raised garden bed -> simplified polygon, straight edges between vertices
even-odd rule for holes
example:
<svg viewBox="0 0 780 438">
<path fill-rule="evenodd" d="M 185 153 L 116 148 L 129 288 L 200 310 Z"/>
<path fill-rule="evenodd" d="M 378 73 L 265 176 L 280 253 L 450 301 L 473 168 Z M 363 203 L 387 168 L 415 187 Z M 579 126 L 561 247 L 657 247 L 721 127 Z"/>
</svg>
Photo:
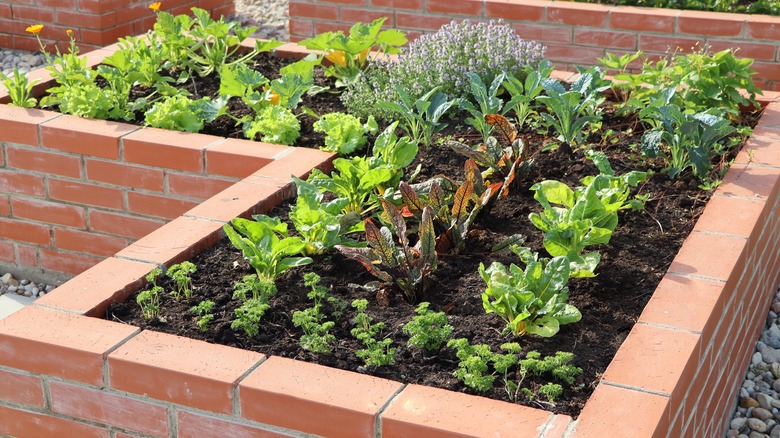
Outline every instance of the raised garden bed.
<svg viewBox="0 0 780 438">
<path fill-rule="evenodd" d="M 2 374 L 0 419 L 8 434 L 107 436 L 110 429 L 154 435 L 202 436 L 216 430 L 229 435 L 268 433 L 295 436 L 304 433 L 338 436 L 466 435 L 563 436 L 565 429 L 577 436 L 602 436 L 606 426 L 627 436 L 712 436 L 722 433 L 741 376 L 780 271 L 776 247 L 780 238 L 777 214 L 780 168 L 780 106 L 769 102 L 753 136 L 719 188 L 576 422 L 567 416 L 453 392 L 400 383 L 138 329 L 89 317 L 102 315 L 110 303 L 125 300 L 154 266 L 182 261 L 217 241 L 222 224 L 234 217 L 265 210 L 290 193 L 289 173 L 303 175 L 316 165 L 327 167 L 330 157 L 313 150 L 295 149 L 73 279 L 35 304 L 0 322 L 0 342 Z M 38 137 L 17 121 L 1 141 L 14 142 L 28 134 L 37 143 Z M 14 120 L 31 114 L 25 110 L 13 110 Z"/>
</svg>

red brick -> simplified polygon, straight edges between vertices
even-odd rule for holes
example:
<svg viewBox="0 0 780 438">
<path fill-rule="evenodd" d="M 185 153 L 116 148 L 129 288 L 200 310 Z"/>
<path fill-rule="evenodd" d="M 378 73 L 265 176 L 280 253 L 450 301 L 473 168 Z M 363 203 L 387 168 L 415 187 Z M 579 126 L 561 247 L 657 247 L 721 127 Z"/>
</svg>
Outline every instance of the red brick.
<svg viewBox="0 0 780 438">
<path fill-rule="evenodd" d="M 113 258 L 107 258 L 88 269 L 76 277 L 57 287 L 57 293 L 47 294 L 36 301 L 36 304 L 52 309 L 60 309 L 68 312 L 97 317 L 105 317 L 107 308 L 111 304 L 125 301 L 129 295 L 142 287 L 145 283 L 144 277 L 157 265 Z"/>
<path fill-rule="evenodd" d="M 511 25 L 515 31 L 522 39 L 526 40 L 537 41 L 541 43 L 557 43 L 572 44 L 573 40 L 573 30 L 567 27 L 548 25 L 540 25 L 519 23 L 515 23 Z"/>
<path fill-rule="evenodd" d="M 423 437 L 468 436 L 502 436 L 525 437 L 538 436 L 542 425 L 546 424 L 552 417 L 551 413 L 541 410 L 440 389 L 416 385 L 408 385 L 388 406 L 381 416 L 382 436 L 388 438 L 419 436 Z"/>
<path fill-rule="evenodd" d="M 341 32 L 348 33 L 351 25 L 346 23 L 320 22 L 317 21 L 313 22 L 315 29 L 315 34 L 319 34 L 327 32 Z"/>
<path fill-rule="evenodd" d="M 78 275 L 101 261 L 103 257 L 97 257 L 64 252 L 42 248 L 40 251 L 40 267 L 51 271 L 68 274 L 72 276 Z"/>
<path fill-rule="evenodd" d="M 127 193 L 128 201 L 128 210 L 133 213 L 168 219 L 173 219 L 178 217 L 188 210 L 197 205 L 197 203 L 192 201 L 177 199 L 169 197 L 152 195 L 134 192 Z"/>
<path fill-rule="evenodd" d="M 377 414 L 381 408 L 402 385 L 397 382 L 279 357 L 271 357 L 245 378 L 240 384 L 241 404 L 241 414 L 245 418 L 317 435 L 347 437 L 363 437 L 372 435 Z M 316 382 L 316 384 L 303 385 L 299 382 Z M 382 436 L 389 436 L 384 431 Z"/>
<path fill-rule="evenodd" d="M 0 262 L 5 262 L 13 264 L 16 263 L 16 257 L 14 251 L 14 243 L 4 241 L 0 241 Z"/>
<path fill-rule="evenodd" d="M 34 171 L 39 172 L 75 178 L 81 178 L 81 161 L 78 157 L 56 153 L 45 152 L 39 148 L 33 149 L 13 147 L 9 145 L 7 148 L 8 165 L 17 169 Z"/>
<path fill-rule="evenodd" d="M 11 211 L 10 202 L 10 197 L 7 195 L 0 195 L 0 216 L 10 216 Z"/>
<path fill-rule="evenodd" d="M 167 436 L 169 432 L 167 410 L 165 406 L 144 402 L 104 391 L 68 384 L 62 382 L 50 381 L 51 407 L 52 411 L 77 418 L 89 420 L 156 436 Z"/>
<path fill-rule="evenodd" d="M 48 184 L 49 190 L 49 196 L 54 199 L 82 204 L 111 208 L 120 210 L 124 208 L 124 203 L 122 191 L 115 188 L 100 186 L 72 181 L 61 180 L 49 178 Z"/>
<path fill-rule="evenodd" d="M 288 26 L 290 35 L 297 35 L 305 38 L 314 37 L 314 26 L 311 20 L 297 20 L 290 18 Z"/>
<path fill-rule="evenodd" d="M 180 174 L 178 173 L 168 172 L 168 180 L 169 192 L 176 195 L 189 197 L 204 200 L 209 198 L 235 183 L 236 181 L 209 177 L 202 175 Z"/>
<path fill-rule="evenodd" d="M 345 7 L 340 10 L 341 17 L 341 21 L 347 23 L 351 24 L 359 22 L 364 23 L 370 23 L 379 18 L 388 18 L 387 12 L 381 11 L 347 8 Z M 389 19 L 385 21 L 383 26 L 387 28 L 393 28 L 393 18 L 389 16 Z"/>
<path fill-rule="evenodd" d="M 0 364 L 9 367 L 99 386 L 103 385 L 103 354 L 139 330 L 135 327 L 96 318 L 90 318 L 32 306 L 27 306 L 0 321 L 0 343 L 3 353 L 0 357 Z"/>
<path fill-rule="evenodd" d="M 452 20 L 452 18 L 444 16 L 424 16 L 417 14 L 396 12 L 396 28 L 409 29 L 431 30 L 433 31 L 437 30 L 444 25 L 449 24 Z"/>
<path fill-rule="evenodd" d="M 108 370 L 111 387 L 115 389 L 218 413 L 232 414 L 234 389 L 242 375 L 264 358 L 262 354 L 151 331 L 144 331 L 130 340 L 108 356 Z M 141 380 L 137 376 L 145 376 Z"/>
<path fill-rule="evenodd" d="M 753 199 L 768 200 L 780 176 L 780 170 L 776 168 L 755 166 L 739 164 L 733 164 L 724 178 L 722 183 L 719 187 L 717 193 L 730 196 L 740 196 Z"/>
<path fill-rule="evenodd" d="M 633 33 L 592 30 L 574 29 L 574 40 L 578 46 L 593 46 L 609 48 L 615 48 L 629 50 L 636 50 L 637 44 L 637 36 Z"/>
<path fill-rule="evenodd" d="M 116 24 L 131 23 L 135 26 L 139 23 L 137 22 L 145 17 L 150 17 L 152 11 L 148 8 L 148 4 L 144 3 L 133 5 L 124 8 L 120 11 L 112 12 L 116 18 Z M 134 26 L 134 32 L 136 29 Z"/>
<path fill-rule="evenodd" d="M 158 220 L 133 216 L 129 214 L 123 214 L 91 209 L 89 213 L 89 219 L 90 229 L 100 232 L 134 239 L 138 239 L 148 234 L 162 226 L 165 222 Z"/>
<path fill-rule="evenodd" d="M 178 432 L 178 437 L 183 438 L 199 438 L 216 435 L 215 434 L 226 437 L 241 438 L 282 438 L 290 436 L 244 424 L 233 423 L 224 418 L 218 417 L 197 415 L 199 414 L 186 411 L 178 410 L 177 414 Z"/>
<path fill-rule="evenodd" d="M 673 52 L 678 49 L 684 53 L 690 53 L 697 47 L 702 47 L 704 43 L 702 39 L 652 35 L 640 34 L 639 39 L 639 45 L 638 49 L 647 52 Z"/>
<path fill-rule="evenodd" d="M 780 33 L 780 18 L 758 15 L 748 15 L 746 23 L 746 37 L 753 39 L 776 41 L 777 37 Z"/>
<path fill-rule="evenodd" d="M 78 0 L 78 4 L 79 10 L 95 13 L 102 13 L 114 10 L 119 9 L 127 4 L 127 0 Z"/>
<path fill-rule="evenodd" d="M 546 23 L 557 23 L 570 25 L 603 28 L 607 28 L 607 18 L 610 8 L 606 6 L 595 4 L 588 4 L 570 3 L 566 2 L 560 3 L 555 3 L 547 6 Z"/>
<path fill-rule="evenodd" d="M 157 264 L 168 265 L 190 259 L 194 255 L 216 243 L 221 237 L 223 222 L 213 221 L 190 217 L 181 217 L 172 221 L 119 252 L 117 256 L 121 258 L 125 258 Z"/>
<path fill-rule="evenodd" d="M 108 27 L 115 26 L 117 23 L 117 13 L 114 12 L 100 15 L 86 13 L 73 11 L 57 11 L 57 24 L 64 26 L 69 26 L 92 29 L 104 29 Z"/>
<path fill-rule="evenodd" d="M 626 436 L 647 437 L 659 437 L 666 436 L 662 433 L 668 428 L 670 420 L 669 399 L 665 396 L 602 384 L 598 385 L 579 417 L 572 435 L 578 438 L 603 438 L 605 430 L 626 432 Z M 642 411 L 642 415 L 635 414 Z"/>
<path fill-rule="evenodd" d="M 38 252 L 37 248 L 32 246 L 24 245 L 17 243 L 18 263 L 23 266 L 40 267 L 38 261 Z"/>
<path fill-rule="evenodd" d="M 500 18 L 506 20 L 534 22 L 541 22 L 544 15 L 546 3 L 534 0 L 493 0 L 485 3 L 485 13 L 487 17 L 494 18 Z"/>
<path fill-rule="evenodd" d="M 710 12 L 694 11 L 682 11 L 678 17 L 678 31 L 682 33 L 695 34 L 709 36 L 729 36 L 734 37 L 741 36 L 745 21 L 745 15 L 741 14 L 714 13 Z"/>
<path fill-rule="evenodd" d="M 242 140 L 228 139 L 218 144 L 210 147 L 206 151 L 206 169 L 208 173 L 213 174 L 244 178 L 272 161 L 276 157 L 283 153 L 290 151 L 289 147 L 275 144 L 259 142 L 249 142 Z"/>
<path fill-rule="evenodd" d="M 81 29 L 82 41 L 89 44 L 105 45 L 113 43 L 119 39 L 133 34 L 133 23 L 125 23 L 112 28 L 99 30 Z"/>
<path fill-rule="evenodd" d="M 754 230 L 758 231 L 764 228 L 763 223 L 766 219 L 761 215 L 765 205 L 765 201 L 717 195 L 710 199 L 704 212 L 696 224 L 694 230 L 713 233 L 725 234 L 748 238 Z M 733 217 L 739 217 L 740 221 L 734 221 Z"/>
<path fill-rule="evenodd" d="M 669 268 L 669 272 L 674 273 L 687 274 L 707 277 L 713 279 L 728 280 L 731 275 L 736 275 L 744 266 L 744 250 L 746 246 L 746 240 L 742 238 L 702 233 L 695 231 L 689 235 Z M 701 254 L 718 254 L 718 257 L 702 257 Z"/>
<path fill-rule="evenodd" d="M 64 204 L 31 198 L 21 198 L 17 197 L 13 199 L 13 207 L 14 217 L 68 226 L 76 228 L 86 229 L 85 212 L 83 207 Z"/>
<path fill-rule="evenodd" d="M 423 2 L 422 0 L 369 0 L 371 7 L 391 8 L 396 9 L 422 10 Z"/>
<path fill-rule="evenodd" d="M 43 382 L 39 377 L 31 375 L 0 370 L 0 400 L 6 402 L 10 402 L 40 407 L 44 407 Z"/>
<path fill-rule="evenodd" d="M 15 20 L 32 23 L 55 23 L 54 11 L 48 8 L 43 7 L 25 6 L 18 4 L 11 4 L 12 11 L 12 15 Z M 48 35 L 44 33 L 45 29 L 42 31 L 41 36 Z"/>
<path fill-rule="evenodd" d="M 257 184 L 242 181 L 233 185 L 190 210 L 185 215 L 227 222 L 236 217 L 247 217 L 252 214 L 264 213 L 280 203 L 285 197 L 285 189 L 277 186 Z"/>
<path fill-rule="evenodd" d="M 42 123 L 60 116 L 59 114 L 54 112 L 14 107 L 6 105 L 0 105 L 0 141 L 14 143 L 36 146 L 40 144 L 38 133 L 38 125 Z"/>
<path fill-rule="evenodd" d="M 673 33 L 675 29 L 675 19 L 680 12 L 679 10 L 638 8 L 632 7 L 613 8 L 610 12 L 610 28 L 615 29 L 634 30 L 644 32 L 652 32 Z"/>
<path fill-rule="evenodd" d="M 426 10 L 433 13 L 456 14 L 475 16 L 481 16 L 483 2 L 480 0 L 462 0 L 458 1 L 440 0 L 427 0 L 426 6 Z"/>
<path fill-rule="evenodd" d="M 41 124 L 41 141 L 45 147 L 63 151 L 111 159 L 119 159 L 119 137 L 137 129 L 135 126 L 114 122 L 86 119 L 75 116 L 63 115 L 63 116 Z"/>
<path fill-rule="evenodd" d="M 290 17 L 308 18 L 323 20 L 338 20 L 338 7 L 330 5 L 299 3 L 292 1 L 289 4 L 289 13 Z"/>
<path fill-rule="evenodd" d="M 109 438 L 109 430 L 96 427 L 74 421 L 50 416 L 40 413 L 15 409 L 10 407 L 0 406 L 0 423 L 4 435 L 23 437 L 51 437 L 74 438 Z"/>
<path fill-rule="evenodd" d="M 332 168 L 332 161 L 337 155 L 313 149 L 307 148 L 295 148 L 293 151 L 274 161 L 265 166 L 250 176 L 249 179 L 261 179 L 260 183 L 274 184 L 282 182 L 286 184 L 292 181 L 290 176 L 294 175 L 299 178 L 305 179 L 312 169 L 316 167 L 325 172 Z"/>
<path fill-rule="evenodd" d="M 164 189 L 164 175 L 162 170 L 139 166 L 129 165 L 115 162 L 86 159 L 86 170 L 87 178 L 94 181 L 98 181 L 131 188 L 162 192 Z"/>
<path fill-rule="evenodd" d="M 123 138 L 124 159 L 129 162 L 169 169 L 173 169 L 190 172 L 201 173 L 204 169 L 204 150 L 208 145 L 222 140 L 218 137 L 152 128 L 145 128 Z"/>
<path fill-rule="evenodd" d="M 758 76 L 762 78 L 767 80 L 776 81 L 780 80 L 780 64 L 776 63 L 772 63 L 759 61 L 752 63 L 754 64 L 750 67 L 756 71 Z"/>
<path fill-rule="evenodd" d="M 11 8 L 10 4 L 3 4 L 1 5 L 0 6 L 0 17 L 5 18 L 11 18 L 12 14 L 11 12 Z M 5 47 L 7 46 L 2 46 Z"/>
<path fill-rule="evenodd" d="M 29 223 L 21 220 L 9 219 L 4 219 L 0 218 L 0 238 L 16 241 L 33 243 L 34 244 L 47 246 L 51 244 L 51 240 L 49 227 L 45 225 Z"/>
<path fill-rule="evenodd" d="M 110 256 L 123 249 L 128 245 L 127 239 L 111 236 L 106 236 L 94 233 L 61 228 L 54 228 L 54 244 L 58 249 L 84 253 L 99 256 Z"/>
<path fill-rule="evenodd" d="M 702 339 L 709 339 L 713 334 L 723 312 L 728 295 L 724 290 L 725 283 L 693 277 L 689 277 L 667 274 L 663 278 L 639 318 L 639 322 L 677 328 L 683 330 L 702 333 Z"/>
<path fill-rule="evenodd" d="M 345 5 L 358 6 L 366 6 L 366 4 L 367 0 L 319 0 L 320 2 L 329 3 L 341 4 Z"/>
<path fill-rule="evenodd" d="M 778 48 L 776 44 L 765 44 L 746 42 L 742 41 L 738 42 L 723 40 L 708 39 L 708 44 L 712 51 L 719 51 L 729 49 L 734 50 L 736 56 L 749 58 L 757 60 L 773 61 L 776 57 L 776 53 Z"/>
<path fill-rule="evenodd" d="M 603 57 L 605 53 L 604 48 L 590 47 L 582 47 L 570 45 L 552 44 L 547 44 L 547 50 L 545 54 L 546 58 L 552 61 L 568 62 L 572 62 L 583 65 L 591 65 L 595 63 L 597 57 Z"/>
</svg>

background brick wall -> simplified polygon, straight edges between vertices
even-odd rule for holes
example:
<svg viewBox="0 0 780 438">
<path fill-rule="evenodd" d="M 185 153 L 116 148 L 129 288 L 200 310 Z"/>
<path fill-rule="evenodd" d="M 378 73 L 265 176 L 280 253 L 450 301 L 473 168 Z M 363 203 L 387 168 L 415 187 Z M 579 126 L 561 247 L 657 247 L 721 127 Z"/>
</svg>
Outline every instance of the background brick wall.
<svg viewBox="0 0 780 438">
<path fill-rule="evenodd" d="M 38 51 L 40 46 L 34 36 L 24 30 L 31 24 L 43 24 L 44 28 L 40 35 L 43 42 L 53 51 L 56 44 L 64 51 L 67 46 L 66 29 L 72 29 L 82 53 L 104 46 L 115 43 L 118 38 L 143 33 L 152 27 L 155 21 L 155 15 L 148 7 L 152 0 L 0 0 L 0 47 Z M 234 10 L 233 0 L 164 0 L 161 9 L 174 14 L 189 13 L 192 7 L 199 7 L 210 11 L 214 17 L 231 14 Z"/>
<path fill-rule="evenodd" d="M 411 40 L 426 32 L 431 32 L 453 20 L 485 20 L 501 18 L 510 23 L 522 38 L 542 42 L 547 46 L 547 56 L 559 70 L 572 70 L 573 65 L 594 65 L 596 57 L 602 57 L 607 51 L 619 54 L 642 50 L 651 56 L 660 55 L 679 47 L 682 51 L 688 51 L 697 44 L 708 44 L 714 49 L 739 48 L 739 55 L 755 59 L 754 69 L 758 71 L 757 83 L 762 89 L 780 90 L 780 60 L 778 50 L 780 35 L 780 17 L 776 17 L 632 7 L 617 7 L 576 3 L 565 1 L 520 0 L 289 0 L 291 41 L 297 41 L 325 31 L 346 30 L 356 22 L 368 22 L 380 17 L 387 17 L 386 27 L 404 30 Z"/>
</svg>

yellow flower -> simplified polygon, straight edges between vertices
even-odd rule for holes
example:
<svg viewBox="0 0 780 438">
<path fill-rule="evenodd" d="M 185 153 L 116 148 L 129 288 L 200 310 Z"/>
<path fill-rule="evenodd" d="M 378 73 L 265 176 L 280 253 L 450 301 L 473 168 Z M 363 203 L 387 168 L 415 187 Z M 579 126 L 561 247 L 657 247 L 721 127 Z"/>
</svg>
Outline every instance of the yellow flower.
<svg viewBox="0 0 780 438">
<path fill-rule="evenodd" d="M 73 31 L 72 29 L 68 29 L 67 28 L 66 33 L 68 36 L 68 37 L 72 37 L 73 35 Z"/>
<path fill-rule="evenodd" d="M 148 6 L 148 8 L 155 12 L 159 11 L 161 6 L 161 2 L 154 2 Z"/>
<path fill-rule="evenodd" d="M 35 35 L 39 34 L 44 27 L 44 26 L 40 24 L 35 24 L 37 25 L 32 25 L 27 27 L 24 31 L 31 33 Z"/>
<path fill-rule="evenodd" d="M 280 99 L 280 95 L 272 90 L 270 90 L 270 92 L 268 87 L 263 87 L 263 90 L 268 94 L 268 98 L 271 105 L 276 105 L 278 104 Z"/>
<path fill-rule="evenodd" d="M 342 67 L 346 67 L 346 58 L 344 52 L 340 50 L 334 50 L 326 53 L 325 58 L 330 61 L 334 64 Z"/>
</svg>

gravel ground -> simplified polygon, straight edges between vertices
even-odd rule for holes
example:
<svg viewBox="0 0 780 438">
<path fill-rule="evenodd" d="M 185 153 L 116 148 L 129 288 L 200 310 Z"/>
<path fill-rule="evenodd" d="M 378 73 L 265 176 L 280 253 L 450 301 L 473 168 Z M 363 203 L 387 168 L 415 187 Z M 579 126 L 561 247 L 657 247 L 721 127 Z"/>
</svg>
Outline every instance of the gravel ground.
<svg viewBox="0 0 780 438">
<path fill-rule="evenodd" d="M 748 372 L 740 390 L 738 404 L 729 424 L 727 438 L 780 438 L 780 356 L 780 290 L 778 290 L 766 319 L 765 329 L 757 343 Z M 284 41 L 290 40 L 287 25 L 288 16 L 287 1 L 263 0 L 235 0 L 236 14 L 227 18 L 247 26 L 259 26 L 254 36 L 260 38 L 273 38 Z M 42 65 L 44 60 L 42 54 L 0 48 L 0 66 L 5 76 L 12 74 L 14 66 L 24 73 Z M 0 296 L 4 293 L 16 293 L 29 296 L 41 296 L 55 287 L 25 279 L 15 279 L 10 274 L 0 275 Z"/>
</svg>

